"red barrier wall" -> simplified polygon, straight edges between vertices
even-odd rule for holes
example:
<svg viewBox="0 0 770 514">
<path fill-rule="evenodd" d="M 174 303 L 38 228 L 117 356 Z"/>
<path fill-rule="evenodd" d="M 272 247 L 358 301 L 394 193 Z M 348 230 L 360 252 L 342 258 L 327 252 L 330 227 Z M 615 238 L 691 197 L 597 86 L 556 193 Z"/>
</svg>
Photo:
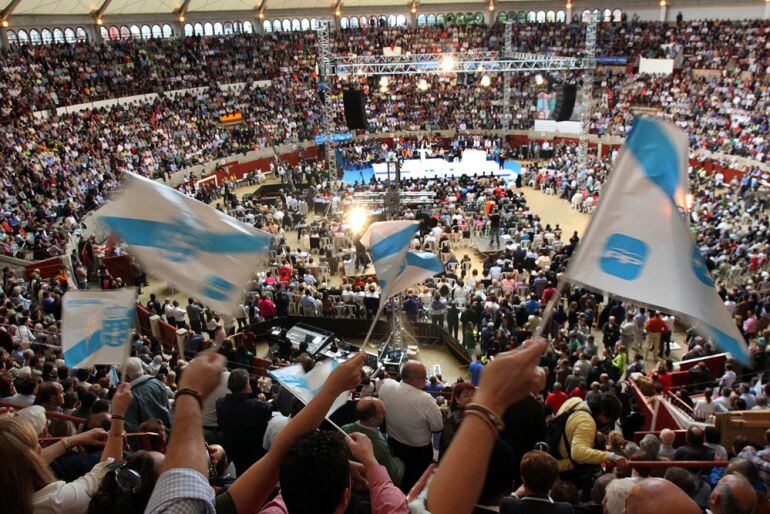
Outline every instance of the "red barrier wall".
<svg viewBox="0 0 770 514">
<path fill-rule="evenodd" d="M 25 273 L 27 277 L 36 269 L 39 269 L 41 278 L 46 279 L 55 277 L 61 274 L 66 274 L 64 262 L 61 257 L 54 257 L 49 259 L 41 261 L 38 261 L 26 266 Z"/>
</svg>

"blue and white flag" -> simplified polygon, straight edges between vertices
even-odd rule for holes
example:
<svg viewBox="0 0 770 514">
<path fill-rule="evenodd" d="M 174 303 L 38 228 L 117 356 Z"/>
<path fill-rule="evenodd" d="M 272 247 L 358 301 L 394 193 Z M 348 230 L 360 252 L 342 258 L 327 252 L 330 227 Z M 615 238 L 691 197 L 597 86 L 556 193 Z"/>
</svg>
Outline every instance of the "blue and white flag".
<svg viewBox="0 0 770 514">
<path fill-rule="evenodd" d="M 97 211 L 97 219 L 122 238 L 130 247 L 130 252 L 137 257 L 147 271 L 167 281 L 180 291 L 225 314 L 232 314 L 240 301 L 243 284 L 252 277 L 258 264 L 265 265 L 264 260 L 273 241 L 273 235 L 242 223 L 231 217 L 170 187 L 134 174 L 127 174 L 126 185 L 118 197 Z"/>
<path fill-rule="evenodd" d="M 692 240 L 686 215 L 685 198 L 688 191 L 688 139 L 686 134 L 672 124 L 648 118 L 641 118 L 636 120 L 606 185 L 586 233 L 570 263 L 565 278 L 571 282 L 612 294 L 631 302 L 680 315 L 693 321 L 704 336 L 714 340 L 719 347 L 744 363 L 749 360 L 746 343 L 717 293 L 701 253 Z"/>
<path fill-rule="evenodd" d="M 411 286 L 427 278 L 443 271 L 443 266 L 436 256 L 429 252 L 417 252 L 409 251 L 409 246 L 419 227 L 419 221 L 401 221 L 373 222 L 361 239 L 361 243 L 368 248 L 381 288 L 381 298 L 386 299 Z"/>
<path fill-rule="evenodd" d="M 301 365 L 297 364 L 269 371 L 269 375 L 278 382 L 306 405 L 316 396 L 331 373 L 340 363 L 333 359 L 327 359 L 316 363 L 312 370 L 306 373 Z M 330 415 L 347 402 L 351 397 L 350 392 L 345 392 L 338 397 L 333 403 L 329 411 L 326 415 Z"/>
<path fill-rule="evenodd" d="M 62 296 L 62 345 L 65 363 L 70 368 L 87 368 L 93 365 L 105 365 L 110 364 L 123 365 L 130 357 L 130 336 L 135 323 L 135 290 L 129 288 L 104 291 L 88 291 L 84 290 L 70 291 Z"/>
</svg>

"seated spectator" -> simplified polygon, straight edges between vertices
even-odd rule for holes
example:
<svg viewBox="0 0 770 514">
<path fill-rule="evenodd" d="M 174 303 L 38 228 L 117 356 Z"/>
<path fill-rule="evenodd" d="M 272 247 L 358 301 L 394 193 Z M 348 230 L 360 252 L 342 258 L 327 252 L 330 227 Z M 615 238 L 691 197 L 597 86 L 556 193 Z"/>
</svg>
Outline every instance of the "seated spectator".
<svg viewBox="0 0 770 514">
<path fill-rule="evenodd" d="M 634 485 L 627 497 L 625 503 L 625 514 L 701 514 L 701 510 L 698 505 L 675 485 L 667 480 L 656 478 L 649 478 L 641 481 Z M 654 498 L 665 499 L 664 501 L 650 501 Z"/>
<path fill-rule="evenodd" d="M 572 507 L 569 503 L 553 502 L 550 498 L 551 488 L 558 477 L 557 461 L 550 455 L 541 451 L 533 451 L 524 455 L 521 461 L 521 476 L 523 484 L 513 497 L 504 498 L 500 507 L 500 513 L 555 513 L 568 514 L 574 512 Z"/>
</svg>

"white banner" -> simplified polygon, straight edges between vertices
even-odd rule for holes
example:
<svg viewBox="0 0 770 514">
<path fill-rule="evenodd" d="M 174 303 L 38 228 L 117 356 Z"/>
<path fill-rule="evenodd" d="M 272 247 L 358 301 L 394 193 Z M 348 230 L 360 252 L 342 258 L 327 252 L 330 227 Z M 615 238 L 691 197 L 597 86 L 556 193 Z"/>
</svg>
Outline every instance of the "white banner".
<svg viewBox="0 0 770 514">
<path fill-rule="evenodd" d="M 132 287 L 123 289 L 91 291 L 79 290 L 67 292 L 62 298 L 62 347 L 66 366 L 74 368 L 87 368 L 93 365 L 112 364 L 123 365 L 130 356 L 130 336 L 135 320 L 135 291 Z"/>
<path fill-rule="evenodd" d="M 641 57 L 639 67 L 639 73 L 650 74 L 672 75 L 674 68 L 674 59 L 652 59 Z"/>
</svg>

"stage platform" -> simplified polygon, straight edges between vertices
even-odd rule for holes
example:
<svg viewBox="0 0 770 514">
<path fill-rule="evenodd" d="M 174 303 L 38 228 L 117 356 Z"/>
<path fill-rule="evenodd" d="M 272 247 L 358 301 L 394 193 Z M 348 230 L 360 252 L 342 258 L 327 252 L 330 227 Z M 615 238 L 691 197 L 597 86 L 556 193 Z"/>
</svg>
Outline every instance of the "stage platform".
<svg viewBox="0 0 770 514">
<path fill-rule="evenodd" d="M 502 178 L 507 181 L 513 181 L 521 172 L 521 165 L 514 160 L 506 160 L 501 168 L 497 161 L 487 159 L 486 152 L 478 150 L 464 150 L 461 160 L 449 161 L 439 158 L 427 158 L 424 153 L 421 159 L 407 159 L 402 162 L 401 171 L 401 179 L 412 179 L 458 177 L 463 176 L 491 175 Z M 384 180 L 388 178 L 388 163 L 375 163 L 370 166 L 354 169 L 345 169 L 343 176 L 343 181 L 352 184 L 356 182 L 361 183 L 369 182 L 373 178 Z M 393 164 L 391 163 L 390 176 L 394 175 Z"/>
<path fill-rule="evenodd" d="M 481 237 L 477 236 L 471 238 L 472 243 L 472 247 L 476 249 L 481 253 L 488 254 L 493 254 L 503 252 L 505 248 L 506 241 L 501 237 L 500 241 L 500 245 L 494 244 L 490 246 L 489 236 L 483 236 Z"/>
</svg>

